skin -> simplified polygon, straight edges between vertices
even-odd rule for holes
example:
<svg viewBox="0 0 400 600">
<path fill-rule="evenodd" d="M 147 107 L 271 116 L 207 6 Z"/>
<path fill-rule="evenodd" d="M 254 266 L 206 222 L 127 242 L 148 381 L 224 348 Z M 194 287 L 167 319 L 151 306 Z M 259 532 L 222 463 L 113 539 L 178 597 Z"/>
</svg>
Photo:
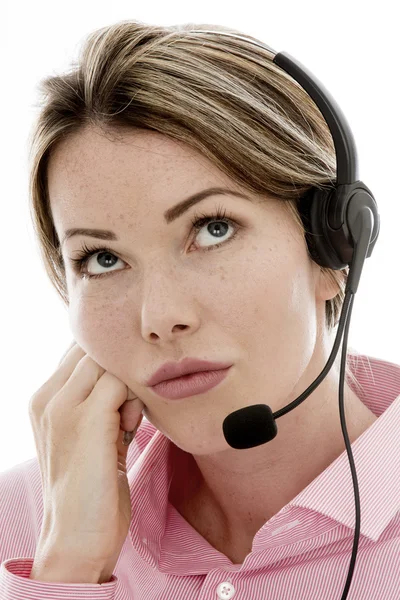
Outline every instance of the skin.
<svg viewBox="0 0 400 600">
<path fill-rule="evenodd" d="M 111 141 L 90 127 L 63 142 L 51 158 L 48 171 L 50 203 L 56 229 L 60 240 L 68 227 L 89 227 L 115 230 L 121 241 L 98 240 L 84 236 L 71 237 L 63 247 L 69 298 L 69 320 L 74 339 L 98 364 L 122 380 L 145 403 L 144 416 L 176 444 L 176 465 L 185 460 L 192 463 L 186 489 L 171 486 L 171 498 L 196 529 L 235 561 L 241 560 L 251 549 L 252 540 L 258 529 L 333 462 L 345 449 L 338 404 L 340 353 L 326 378 L 300 406 L 277 420 L 278 434 L 272 442 L 246 450 L 235 450 L 226 443 L 221 424 L 229 412 L 257 403 L 267 403 L 274 412 L 296 399 L 317 377 L 327 362 L 336 335 L 325 331 L 325 302 L 338 293 L 307 254 L 305 242 L 281 201 L 249 193 L 194 150 L 154 131 L 126 130 L 121 141 Z M 234 363 L 225 382 L 208 392 L 178 401 L 165 401 L 143 383 L 163 362 L 187 356 Z M 164 222 L 163 212 L 191 194 L 212 186 L 222 186 L 248 194 L 255 202 L 229 196 L 210 196 L 169 225 Z M 345 383 L 345 407 L 347 428 L 351 444 L 378 419 Z M 206 224 L 198 233 L 190 225 L 194 213 L 212 213 L 218 207 L 224 208 L 241 227 L 235 240 L 207 253 L 206 248 L 229 239 L 234 233 L 233 225 L 225 228 L 221 237 L 208 231 Z M 110 273 L 98 279 L 84 280 L 75 273 L 67 257 L 76 257 L 83 244 L 112 247 L 116 257 L 109 266 L 93 254 L 86 268 L 93 273 Z"/>
</svg>

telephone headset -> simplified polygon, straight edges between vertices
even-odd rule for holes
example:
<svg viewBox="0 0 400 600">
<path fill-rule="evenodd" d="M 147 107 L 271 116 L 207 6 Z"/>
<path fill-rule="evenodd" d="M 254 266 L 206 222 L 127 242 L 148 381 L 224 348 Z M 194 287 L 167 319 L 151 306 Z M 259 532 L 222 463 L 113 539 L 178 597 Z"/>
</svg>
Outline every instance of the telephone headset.
<svg viewBox="0 0 400 600">
<path fill-rule="evenodd" d="M 243 36 L 217 31 L 191 29 L 190 33 L 209 33 L 237 38 L 267 49 L 275 54 L 273 61 L 301 85 L 319 108 L 331 132 L 336 152 L 336 184 L 326 189 L 310 188 L 298 201 L 298 209 L 306 231 L 305 237 L 311 257 L 318 265 L 339 271 L 349 266 L 344 299 L 336 337 L 331 354 L 323 370 L 310 386 L 294 401 L 274 413 L 267 404 L 258 404 L 242 408 L 231 413 L 224 419 L 222 427 L 227 444 L 236 449 L 246 449 L 267 443 L 277 436 L 276 420 L 301 404 L 318 386 L 328 373 L 333 364 L 343 337 L 339 386 L 339 407 L 341 424 L 353 480 L 356 512 L 355 531 L 352 554 L 346 582 L 341 600 L 346 600 L 352 580 L 357 553 L 360 531 L 360 502 L 357 476 L 346 426 L 344 407 L 344 384 L 348 336 L 354 296 L 357 291 L 364 262 L 371 255 L 379 234 L 380 220 L 375 199 L 368 187 L 358 179 L 358 169 L 356 149 L 352 133 L 343 113 L 333 98 L 315 76 L 287 52 L 276 53 L 268 46 Z"/>
</svg>

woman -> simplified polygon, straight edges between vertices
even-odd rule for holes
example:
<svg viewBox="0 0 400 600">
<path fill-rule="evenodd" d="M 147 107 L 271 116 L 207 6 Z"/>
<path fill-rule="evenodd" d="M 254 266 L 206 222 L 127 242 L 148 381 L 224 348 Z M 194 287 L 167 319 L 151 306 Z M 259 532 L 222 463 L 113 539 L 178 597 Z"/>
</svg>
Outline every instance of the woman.
<svg viewBox="0 0 400 600">
<path fill-rule="evenodd" d="M 347 272 L 318 267 L 309 254 L 296 201 L 311 187 L 325 187 L 335 179 L 335 152 L 327 125 L 307 93 L 272 61 L 273 53 L 238 39 L 190 31 L 204 29 L 241 33 L 221 26 L 150 26 L 127 20 L 91 33 L 75 70 L 65 75 L 49 77 L 43 84 L 45 99 L 32 138 L 31 198 L 34 221 L 47 273 L 69 312 L 75 343 L 52 379 L 36 395 L 31 407 L 39 460 L 30 466 L 31 481 L 42 477 L 43 513 L 21 569 L 21 543 L 27 532 L 21 526 L 2 555 L 4 580 L 31 595 L 92 583 L 93 597 L 110 587 L 116 598 L 192 598 L 209 593 L 228 599 L 240 590 L 242 598 L 325 598 L 339 596 L 348 564 L 354 511 L 345 448 L 338 411 L 339 360 L 307 400 L 279 420 L 279 434 L 269 443 L 245 450 L 231 449 L 223 436 L 222 423 L 227 414 L 244 406 L 265 402 L 275 412 L 299 396 L 321 372 L 331 352 L 343 300 Z M 400 401 L 400 368 L 383 360 L 364 357 L 348 361 L 345 388 L 346 421 L 350 442 L 366 451 L 378 434 L 378 419 L 390 435 L 389 413 Z M 214 387 L 179 398 L 165 397 L 166 386 L 151 387 L 148 380 L 167 360 L 182 365 L 187 357 L 215 362 L 223 375 Z M 362 531 L 357 562 L 373 568 L 382 550 Z M 103 463 L 111 464 L 118 447 L 119 494 L 109 495 Z M 105 414 L 110 417 L 119 412 L 116 443 L 106 445 Z M 355 572 L 352 599 L 365 597 L 369 588 Z M 121 446 L 123 430 L 140 425 L 129 451 Z M 316 493 L 323 480 L 322 491 L 333 489 L 337 499 Z M 127 390 L 137 398 L 135 410 L 127 400 Z M 365 479 L 364 494 L 378 483 Z M 60 427 L 48 444 L 50 425 Z M 398 556 L 398 544 L 383 549 Z M 119 500 L 125 506 L 116 516 L 113 511 Z M 49 469 L 48 452 L 59 469 Z"/>
</svg>

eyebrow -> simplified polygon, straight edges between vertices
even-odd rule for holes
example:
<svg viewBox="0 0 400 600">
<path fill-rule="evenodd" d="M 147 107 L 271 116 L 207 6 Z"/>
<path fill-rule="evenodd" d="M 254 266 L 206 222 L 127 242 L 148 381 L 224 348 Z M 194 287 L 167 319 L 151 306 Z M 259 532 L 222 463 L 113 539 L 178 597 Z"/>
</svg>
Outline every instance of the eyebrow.
<svg viewBox="0 0 400 600">
<path fill-rule="evenodd" d="M 164 219 L 168 225 L 169 224 L 174 221 L 193 206 L 207 197 L 213 195 L 231 195 L 252 201 L 251 198 L 239 192 L 225 188 L 213 187 L 201 191 L 194 194 L 164 212 Z M 62 245 L 69 239 L 76 235 L 84 235 L 100 239 L 107 240 L 117 241 L 119 238 L 113 231 L 100 229 L 86 228 L 69 228 L 66 231 L 62 241 Z"/>
</svg>

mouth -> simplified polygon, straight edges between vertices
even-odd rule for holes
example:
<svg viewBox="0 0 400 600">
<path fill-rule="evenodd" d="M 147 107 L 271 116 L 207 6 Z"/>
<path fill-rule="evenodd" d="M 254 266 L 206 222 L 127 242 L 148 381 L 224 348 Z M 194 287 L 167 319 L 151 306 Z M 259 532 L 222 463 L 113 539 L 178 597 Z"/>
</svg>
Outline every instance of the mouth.
<svg viewBox="0 0 400 600">
<path fill-rule="evenodd" d="M 178 400 L 200 394 L 204 394 L 224 381 L 231 369 L 232 365 L 223 369 L 202 371 L 163 381 L 149 388 L 155 393 L 160 396 L 169 400 Z"/>
</svg>

